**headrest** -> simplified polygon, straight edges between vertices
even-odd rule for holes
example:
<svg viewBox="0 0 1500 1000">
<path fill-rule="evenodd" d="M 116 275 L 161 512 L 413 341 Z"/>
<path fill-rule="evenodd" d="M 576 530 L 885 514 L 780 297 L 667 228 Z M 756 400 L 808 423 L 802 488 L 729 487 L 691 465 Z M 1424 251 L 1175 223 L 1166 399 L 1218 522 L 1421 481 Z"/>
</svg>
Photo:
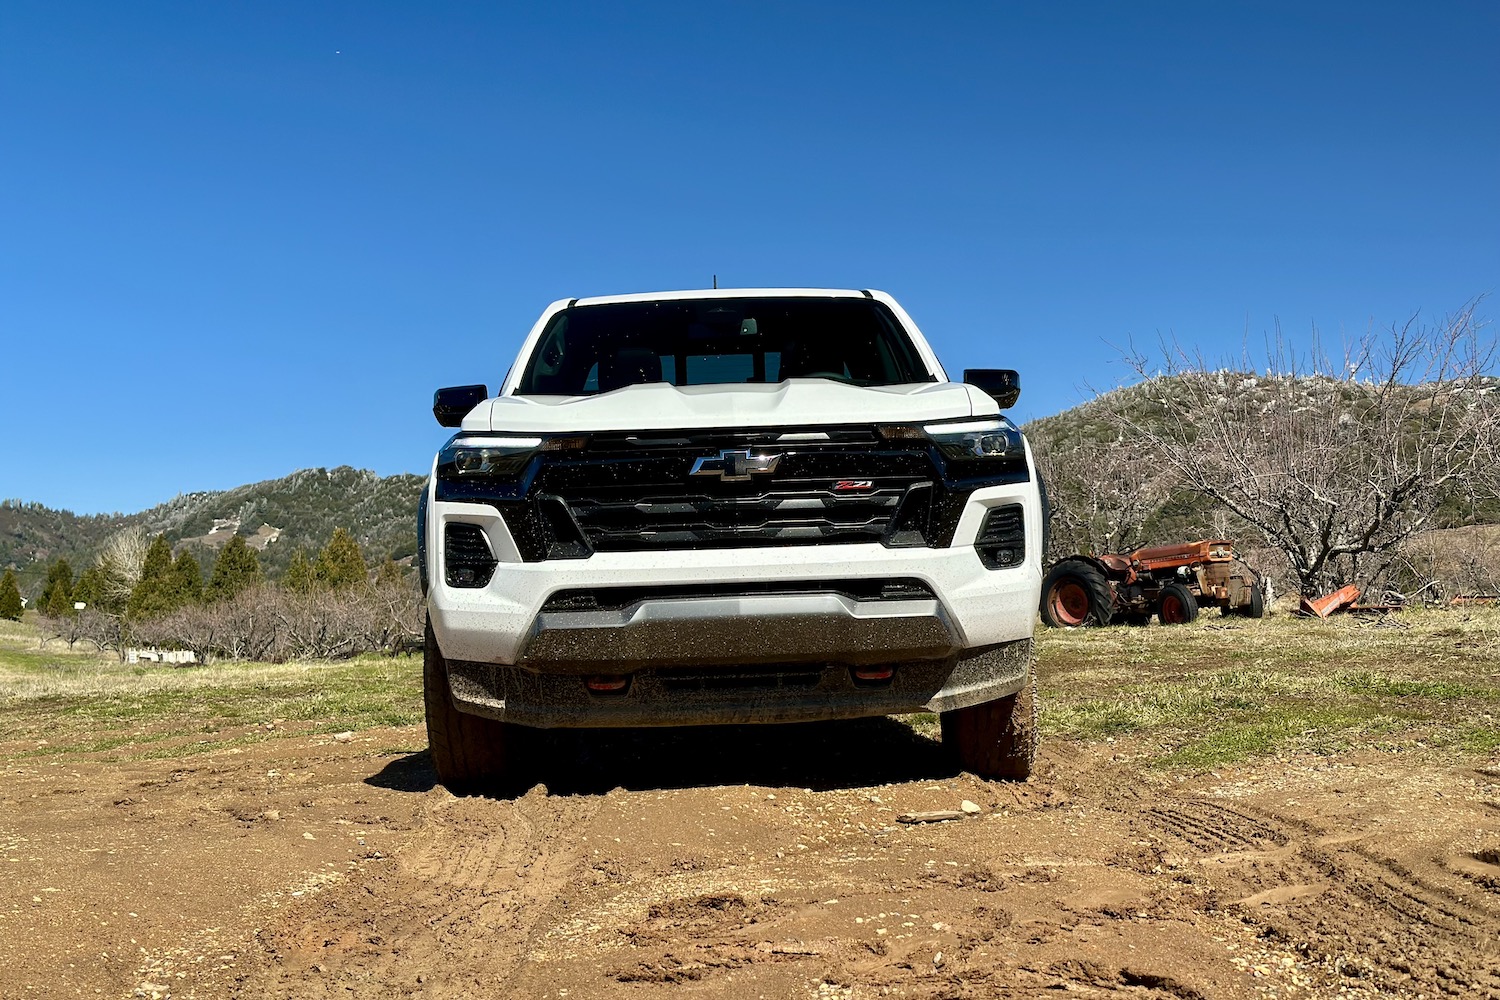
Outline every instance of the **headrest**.
<svg viewBox="0 0 1500 1000">
<path fill-rule="evenodd" d="M 628 348 L 601 358 L 598 377 L 599 392 L 604 392 L 630 385 L 660 382 L 662 378 L 660 357 L 649 349 Z"/>
<path fill-rule="evenodd" d="M 838 345 L 826 337 L 809 336 L 799 338 L 790 344 L 781 365 L 780 378 L 803 377 L 815 374 L 844 374 L 846 367 L 843 354 Z"/>
</svg>

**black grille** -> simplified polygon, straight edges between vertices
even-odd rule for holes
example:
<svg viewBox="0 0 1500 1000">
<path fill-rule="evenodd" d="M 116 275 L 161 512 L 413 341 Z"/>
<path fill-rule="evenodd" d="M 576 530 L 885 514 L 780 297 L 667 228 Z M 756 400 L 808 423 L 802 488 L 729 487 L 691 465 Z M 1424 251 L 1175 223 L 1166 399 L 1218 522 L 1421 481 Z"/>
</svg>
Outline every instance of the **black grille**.
<svg viewBox="0 0 1500 1000">
<path fill-rule="evenodd" d="M 740 446 L 753 453 L 777 455 L 774 472 L 753 474 L 740 480 L 691 474 L 697 458 L 715 459 L 719 450 L 685 439 L 649 442 L 662 450 L 649 456 L 630 455 L 620 442 L 621 456 L 611 455 L 608 447 L 580 456 L 559 457 L 546 464 L 538 478 L 538 489 L 563 501 L 593 551 L 695 548 L 720 546 L 882 541 L 910 488 L 933 479 L 931 462 L 923 452 L 878 449 L 870 442 L 854 447 L 824 444 L 814 447 L 720 441 L 725 450 Z"/>
<path fill-rule="evenodd" d="M 866 491 L 836 494 L 824 483 L 780 484 L 778 488 L 741 496 L 716 496 L 705 493 L 649 496 L 636 501 L 578 497 L 570 505 L 576 520 L 594 548 L 599 551 L 732 545 L 753 541 L 758 543 L 879 542 L 908 486 L 908 482 L 886 479 Z"/>
<path fill-rule="evenodd" d="M 987 514 L 974 544 L 982 563 L 991 570 L 1019 565 L 1025 560 L 1025 539 L 1023 507 L 1019 504 L 1009 504 L 991 509 Z"/>
<path fill-rule="evenodd" d="M 459 588 L 476 588 L 485 586 L 490 581 L 497 563 L 480 526 L 470 523 L 450 522 L 445 527 L 445 579 L 449 586 Z"/>
<path fill-rule="evenodd" d="M 822 667 L 793 666 L 712 670 L 686 669 L 657 671 L 657 677 L 667 691 L 699 691 L 761 689 L 772 690 L 816 687 L 822 677 Z"/>
</svg>

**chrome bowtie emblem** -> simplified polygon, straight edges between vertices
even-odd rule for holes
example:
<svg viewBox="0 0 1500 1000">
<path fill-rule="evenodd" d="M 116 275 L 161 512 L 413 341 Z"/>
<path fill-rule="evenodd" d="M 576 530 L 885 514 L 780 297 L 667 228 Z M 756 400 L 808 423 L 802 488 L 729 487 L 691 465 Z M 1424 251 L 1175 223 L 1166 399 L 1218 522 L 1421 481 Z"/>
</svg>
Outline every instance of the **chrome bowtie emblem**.
<svg viewBox="0 0 1500 1000">
<path fill-rule="evenodd" d="M 717 456 L 697 458 L 692 467 L 690 476 L 716 476 L 725 481 L 747 481 L 755 474 L 773 473 L 782 455 L 758 455 L 742 450 L 721 450 Z"/>
</svg>

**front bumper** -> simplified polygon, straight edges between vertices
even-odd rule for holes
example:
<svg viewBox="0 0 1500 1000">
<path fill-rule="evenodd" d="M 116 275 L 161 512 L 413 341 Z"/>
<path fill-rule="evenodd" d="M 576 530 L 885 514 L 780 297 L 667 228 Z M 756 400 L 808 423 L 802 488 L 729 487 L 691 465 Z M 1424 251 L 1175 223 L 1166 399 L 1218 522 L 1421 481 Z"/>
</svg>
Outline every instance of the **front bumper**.
<svg viewBox="0 0 1500 1000">
<path fill-rule="evenodd" d="M 815 664 L 698 668 L 646 667 L 629 674 L 629 686 L 620 693 L 595 694 L 578 675 L 546 673 L 522 667 L 449 660 L 450 691 L 456 707 L 473 714 L 540 728 L 666 726 L 798 722 L 867 717 L 923 711 L 942 712 L 1008 696 L 1025 686 L 1032 656 L 1032 640 L 1026 639 L 942 659 L 895 664 L 890 680 L 878 686 L 859 682 L 850 667 Z"/>
<path fill-rule="evenodd" d="M 987 569 L 971 544 L 990 506 L 1021 503 L 1026 507 L 1026 552 L 1040 552 L 1040 514 L 1034 486 L 1021 484 L 976 493 L 960 518 L 952 548 L 891 548 L 871 543 L 642 552 L 599 552 L 586 559 L 524 562 L 494 507 L 432 500 L 428 509 L 429 538 L 440 538 L 443 522 L 470 522 L 482 526 L 500 564 L 486 587 L 468 589 L 445 585 L 440 546 L 433 545 L 428 606 L 439 647 L 448 661 L 453 702 L 463 711 L 533 726 L 623 726 L 802 721 L 956 709 L 1007 696 L 1020 689 L 1027 675 L 1042 576 L 1035 556 L 1013 568 Z M 713 590 L 721 596 L 651 596 L 614 610 L 544 611 L 549 598 L 565 590 L 644 588 Z M 916 580 L 927 587 L 932 600 L 861 600 L 815 587 L 832 580 Z M 630 681 L 624 693 L 595 694 L 583 682 L 591 675 L 625 675 Z M 852 667 L 894 666 L 890 681 L 873 684 L 856 677 Z M 764 593 L 773 583 L 798 593 Z"/>
</svg>

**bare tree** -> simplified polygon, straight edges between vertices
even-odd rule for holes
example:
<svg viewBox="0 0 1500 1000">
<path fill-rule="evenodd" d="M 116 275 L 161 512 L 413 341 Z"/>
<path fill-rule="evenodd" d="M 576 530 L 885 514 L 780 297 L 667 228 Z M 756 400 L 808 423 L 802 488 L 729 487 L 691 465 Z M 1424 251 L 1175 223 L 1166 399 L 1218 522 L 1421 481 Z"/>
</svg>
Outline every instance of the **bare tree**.
<svg viewBox="0 0 1500 1000">
<path fill-rule="evenodd" d="M 37 622 L 43 645 L 53 639 L 63 640 L 71 650 L 81 641 L 91 644 L 100 652 L 113 651 L 123 663 L 126 658 L 126 651 L 132 639 L 132 630 L 123 616 L 105 613 L 88 607 L 74 614 L 55 616 L 41 616 Z"/>
<path fill-rule="evenodd" d="M 1421 532 L 1401 547 L 1392 574 L 1392 583 L 1411 597 L 1419 593 L 1426 599 L 1443 600 L 1464 594 L 1494 594 L 1500 591 L 1500 525 L 1471 525 L 1450 531 Z"/>
<path fill-rule="evenodd" d="M 142 566 L 152 538 L 143 526 L 136 525 L 124 529 L 109 538 L 100 551 L 97 561 L 103 593 L 99 595 L 106 606 L 123 608 L 140 578 Z"/>
<path fill-rule="evenodd" d="M 54 616 L 42 614 L 37 619 L 39 646 L 44 648 L 47 643 L 55 639 L 65 642 L 71 651 L 79 640 L 87 640 L 86 629 L 79 616 L 71 614 Z"/>
<path fill-rule="evenodd" d="M 414 645 L 423 635 L 425 603 L 418 589 L 413 583 L 397 579 L 369 588 L 361 600 L 362 614 L 361 643 L 363 648 L 394 655 Z"/>
<path fill-rule="evenodd" d="M 154 646 L 190 650 L 199 663 L 208 663 L 218 648 L 221 613 L 218 606 L 188 605 L 167 614 L 137 623 L 136 630 L 141 642 Z"/>
<path fill-rule="evenodd" d="M 1095 554 L 1128 551 L 1147 543 L 1147 525 L 1169 497 L 1169 479 L 1158 466 L 1141 458 L 1139 446 L 1120 435 L 1105 441 L 1092 438 L 1070 443 L 1049 443 L 1044 434 L 1030 437 L 1038 465 L 1046 486 L 1051 515 L 1051 543 L 1045 557 L 1050 560 L 1081 552 Z"/>
<path fill-rule="evenodd" d="M 1129 360 L 1144 382 L 1137 392 L 1110 394 L 1112 416 L 1124 435 L 1134 436 L 1160 455 L 1180 484 L 1235 515 L 1284 553 L 1304 595 L 1377 575 L 1402 542 L 1434 523 L 1443 508 L 1462 509 L 1480 498 L 1496 444 L 1500 397 L 1492 370 L 1497 346 L 1474 316 L 1477 301 L 1435 325 L 1423 325 L 1416 319 L 1355 341 L 1336 365 L 1317 350 L 1303 363 L 1279 337 L 1271 348 L 1267 371 L 1216 370 L 1172 345 L 1157 359 L 1137 354 Z"/>
<path fill-rule="evenodd" d="M 257 586 L 246 589 L 230 599 L 218 602 L 212 609 L 217 611 L 217 647 L 227 658 L 260 661 L 280 659 L 276 654 L 283 639 L 281 632 L 281 621 L 276 605 L 280 596 L 275 589 L 265 586 Z"/>
<path fill-rule="evenodd" d="M 192 650 L 203 663 L 213 656 L 245 660 L 340 659 L 371 651 L 398 653 L 421 635 L 423 600 L 415 586 L 403 580 L 382 585 L 303 594 L 268 586 L 257 587 L 211 605 L 187 607 L 133 626 L 141 640 L 154 645 Z"/>
<path fill-rule="evenodd" d="M 132 623 L 122 614 L 108 613 L 89 608 L 81 611 L 76 616 L 82 631 L 82 637 L 91 642 L 101 651 L 113 651 L 122 663 L 127 659 L 127 651 L 135 640 Z"/>
</svg>

